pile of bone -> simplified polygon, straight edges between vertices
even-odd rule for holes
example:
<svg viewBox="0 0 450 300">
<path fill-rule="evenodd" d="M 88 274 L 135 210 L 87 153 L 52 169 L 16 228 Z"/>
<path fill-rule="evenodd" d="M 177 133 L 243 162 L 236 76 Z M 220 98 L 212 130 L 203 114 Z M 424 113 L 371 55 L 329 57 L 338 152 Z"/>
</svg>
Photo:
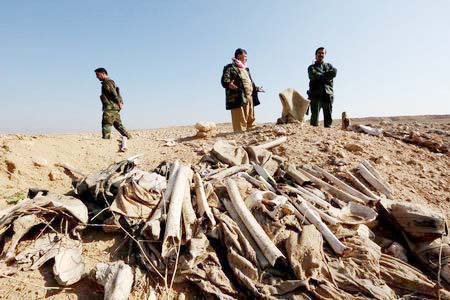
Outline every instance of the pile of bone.
<svg viewBox="0 0 450 300">
<path fill-rule="evenodd" d="M 85 224 L 95 222 L 108 231 L 116 231 L 124 236 L 124 245 L 131 247 L 123 261 L 97 265 L 94 277 L 105 290 L 105 299 L 126 299 L 135 285 L 132 278 L 143 271 L 161 286 L 163 291 L 173 290 L 175 283 L 188 283 L 195 287 L 196 297 L 229 299 L 450 299 L 450 249 L 444 215 L 426 208 L 395 201 L 395 192 L 370 162 L 363 160 L 353 171 L 337 176 L 315 165 L 296 166 L 269 151 L 287 140 L 283 138 L 256 146 L 244 146 L 231 141 L 217 141 L 210 152 L 196 165 L 162 162 L 152 173 L 138 168 L 136 156 L 114 164 L 96 173 L 75 178 L 75 192 L 81 200 L 38 195 L 0 213 L 0 233 L 5 238 L 4 255 L 11 270 L 39 267 L 48 256 L 55 257 L 54 272 L 59 284 L 72 284 L 84 276 L 80 240 L 76 237 Z M 40 228 L 37 239 L 26 250 L 16 251 L 17 245 L 31 226 L 22 218 L 39 218 L 31 223 Z M 37 247 L 46 247 L 54 251 L 36 251 Z M 81 214 L 80 205 L 86 205 Z"/>
<path fill-rule="evenodd" d="M 369 135 L 373 135 L 379 137 L 384 136 L 400 140 L 406 143 L 417 145 L 415 146 L 426 148 L 432 152 L 437 153 L 449 154 L 449 146 L 448 131 L 442 130 L 428 130 L 427 132 L 416 130 L 411 130 L 409 127 L 399 124 L 395 126 L 391 124 L 381 123 L 375 126 L 369 125 L 364 125 L 360 124 L 350 125 L 347 129 L 357 132 L 365 133 Z"/>
</svg>

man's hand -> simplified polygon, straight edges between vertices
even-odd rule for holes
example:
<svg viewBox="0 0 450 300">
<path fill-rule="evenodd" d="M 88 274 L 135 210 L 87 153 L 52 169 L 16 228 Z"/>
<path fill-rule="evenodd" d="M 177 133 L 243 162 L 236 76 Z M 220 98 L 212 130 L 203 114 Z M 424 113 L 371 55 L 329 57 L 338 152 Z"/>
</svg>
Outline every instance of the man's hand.
<svg viewBox="0 0 450 300">
<path fill-rule="evenodd" d="M 237 89 L 239 88 L 234 84 L 234 80 L 232 80 L 229 84 L 229 86 L 228 84 L 229 89 L 234 89 L 232 90 Z"/>
<path fill-rule="evenodd" d="M 262 86 L 260 86 L 258 87 L 257 85 L 256 90 L 258 92 L 265 93 L 265 91 Z"/>
</svg>

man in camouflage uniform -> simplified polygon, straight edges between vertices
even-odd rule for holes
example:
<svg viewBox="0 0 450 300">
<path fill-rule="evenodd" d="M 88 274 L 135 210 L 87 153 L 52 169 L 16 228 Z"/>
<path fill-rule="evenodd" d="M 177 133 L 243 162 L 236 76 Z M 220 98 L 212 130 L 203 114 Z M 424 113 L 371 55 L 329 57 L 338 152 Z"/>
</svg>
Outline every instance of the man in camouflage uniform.
<svg viewBox="0 0 450 300">
<path fill-rule="evenodd" d="M 246 50 L 240 48 L 235 51 L 233 62 L 224 67 L 221 82 L 222 86 L 225 88 L 226 98 L 226 110 L 231 110 L 232 122 L 234 132 L 240 132 L 251 129 L 254 125 L 255 118 L 254 113 L 254 107 L 260 104 L 258 97 L 258 92 L 262 92 L 261 88 L 256 86 L 253 81 L 246 63 L 247 63 L 247 54 Z"/>
<path fill-rule="evenodd" d="M 321 108 L 323 109 L 324 121 L 324 127 L 330 127 L 332 123 L 332 107 L 334 95 L 333 92 L 333 79 L 336 75 L 337 71 L 330 63 L 325 63 L 324 59 L 326 51 L 322 46 L 315 51 L 315 62 L 307 68 L 310 81 L 308 94 L 310 101 L 311 115 L 310 124 L 313 126 L 318 126 L 318 116 Z"/>
<path fill-rule="evenodd" d="M 114 126 L 119 133 L 128 138 L 132 138 L 123 125 L 121 121 L 120 115 L 120 111 L 123 106 L 123 101 L 121 97 L 120 92 L 118 87 L 116 87 L 115 82 L 109 78 L 107 71 L 103 68 L 97 68 L 95 71 L 97 77 L 101 82 L 102 86 L 100 100 L 101 98 L 103 114 L 102 119 L 102 135 L 103 139 L 110 139 L 111 133 L 111 126 Z"/>
</svg>

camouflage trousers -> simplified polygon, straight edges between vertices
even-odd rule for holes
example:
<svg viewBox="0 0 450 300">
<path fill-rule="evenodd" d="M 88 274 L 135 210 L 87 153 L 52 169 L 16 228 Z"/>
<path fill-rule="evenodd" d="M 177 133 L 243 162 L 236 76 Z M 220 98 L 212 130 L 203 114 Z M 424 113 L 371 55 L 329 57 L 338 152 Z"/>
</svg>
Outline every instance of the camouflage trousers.
<svg viewBox="0 0 450 300">
<path fill-rule="evenodd" d="M 102 121 L 102 135 L 103 139 L 110 139 L 111 133 L 111 127 L 114 126 L 119 133 L 123 136 L 128 137 L 126 138 L 131 138 L 130 134 L 127 131 L 123 125 L 120 116 L 120 111 L 110 110 L 109 111 L 105 111 L 103 112 Z"/>
</svg>

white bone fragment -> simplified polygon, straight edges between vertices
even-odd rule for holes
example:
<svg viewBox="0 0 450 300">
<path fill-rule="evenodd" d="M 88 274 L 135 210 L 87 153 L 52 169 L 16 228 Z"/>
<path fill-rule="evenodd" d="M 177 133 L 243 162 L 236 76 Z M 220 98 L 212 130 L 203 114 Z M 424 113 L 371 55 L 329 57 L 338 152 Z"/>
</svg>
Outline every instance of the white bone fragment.
<svg viewBox="0 0 450 300">
<path fill-rule="evenodd" d="M 286 138 L 285 136 L 280 138 L 260 145 L 258 145 L 258 147 L 266 149 L 269 149 L 277 146 L 282 144 L 283 143 L 287 141 L 287 136 Z"/>
<path fill-rule="evenodd" d="M 287 164 L 282 167 L 285 172 L 301 186 L 306 183 L 311 182 L 311 181 L 308 177 L 304 175 L 296 169 L 294 165 L 290 164 Z"/>
<path fill-rule="evenodd" d="M 348 202 L 353 201 L 359 203 L 364 204 L 364 201 L 333 186 L 327 183 L 308 172 L 304 170 L 300 169 L 299 171 L 310 178 L 312 182 L 316 184 L 322 188 L 324 190 L 344 201 Z"/>
<path fill-rule="evenodd" d="M 244 223 L 239 216 L 230 200 L 229 200 L 225 198 L 221 198 L 222 202 L 230 215 L 230 216 L 236 223 L 244 236 L 248 241 L 252 247 L 255 251 L 257 259 L 261 269 L 263 270 L 267 268 L 270 264 L 266 258 L 248 230 Z"/>
<path fill-rule="evenodd" d="M 239 190 L 236 183 L 233 179 L 228 178 L 225 182 L 226 187 L 232 203 L 242 221 L 243 221 L 247 228 L 250 233 L 271 265 L 274 266 L 279 258 L 285 260 L 285 256 L 281 252 L 270 239 L 256 220 L 250 211 L 249 211 L 241 197 Z"/>
<path fill-rule="evenodd" d="M 195 172 L 194 179 L 196 195 L 196 199 L 198 211 L 200 217 L 206 216 L 209 220 L 210 224 L 211 224 L 213 228 L 216 224 L 216 222 L 211 209 L 208 203 L 203 183 L 201 178 L 199 174 Z M 241 174 L 245 174 L 247 173 L 243 173 Z"/>
<path fill-rule="evenodd" d="M 165 210 L 171 195 L 175 181 L 180 165 L 179 161 L 177 159 L 172 165 L 169 173 L 169 177 L 166 189 L 161 200 L 158 204 L 149 220 L 146 223 L 146 225 L 143 230 L 148 227 L 150 228 L 152 237 L 155 238 L 159 238 L 161 229 L 160 224 L 160 220 L 163 214 L 167 212 Z"/>
<path fill-rule="evenodd" d="M 352 195 L 361 199 L 366 203 L 372 202 L 376 201 L 376 199 L 368 197 L 368 196 L 348 185 L 328 172 L 321 168 L 317 166 L 313 166 L 314 169 L 326 178 L 331 182 L 344 191 Z"/>
<path fill-rule="evenodd" d="M 379 198 L 379 197 L 370 190 L 366 185 L 361 182 L 358 178 L 348 171 L 346 171 L 346 173 L 348 176 L 348 177 L 358 189 L 368 196 L 374 199 L 377 199 L 378 202 Z"/>
<path fill-rule="evenodd" d="M 185 195 L 183 200 L 182 209 L 182 213 L 184 229 L 186 241 L 188 241 L 192 238 L 193 234 L 193 228 L 197 218 L 195 214 L 195 212 L 193 208 L 190 190 L 190 184 L 192 180 L 192 171 L 191 171 L 189 176 L 185 185 L 186 187 Z"/>
<path fill-rule="evenodd" d="M 382 182 L 366 168 L 364 164 L 359 164 L 358 166 L 358 170 L 362 177 L 368 182 L 380 193 L 385 195 L 389 198 L 391 199 L 393 198 L 393 194 L 391 190 Z"/>
<path fill-rule="evenodd" d="M 311 223 L 315 225 L 317 229 L 321 232 L 324 238 L 330 245 L 335 252 L 340 255 L 345 255 L 352 249 L 345 245 L 341 242 L 339 240 L 323 222 L 318 218 L 316 213 L 307 205 L 305 201 L 301 201 L 299 198 L 300 201 L 295 201 L 298 205 L 296 206 L 302 214 L 306 216 L 306 217 Z"/>
<path fill-rule="evenodd" d="M 241 172 L 237 174 L 237 175 L 245 179 L 250 183 L 256 187 L 261 190 L 267 190 L 267 188 L 264 184 L 264 183 L 244 172 Z"/>
<path fill-rule="evenodd" d="M 228 168 L 220 172 L 206 178 L 206 180 L 221 180 L 225 178 L 240 172 L 245 172 L 249 171 L 252 167 L 251 165 L 247 164 L 242 164 L 244 165 L 235 166 Z"/>
<path fill-rule="evenodd" d="M 173 189 L 170 200 L 169 208 L 167 218 L 165 232 L 162 244 L 162 249 L 161 254 L 164 259 L 168 257 L 176 254 L 177 245 L 181 242 L 181 215 L 183 203 L 185 196 L 186 191 L 186 187 L 188 180 L 190 168 L 186 166 L 182 165 L 177 173 Z"/>
<path fill-rule="evenodd" d="M 96 266 L 95 278 L 100 285 L 104 286 L 104 300 L 121 300 L 128 299 L 130 294 L 133 283 L 133 274 L 130 266 L 129 266 L 122 261 L 116 261 L 118 262 L 106 263 L 98 263 Z"/>
</svg>

